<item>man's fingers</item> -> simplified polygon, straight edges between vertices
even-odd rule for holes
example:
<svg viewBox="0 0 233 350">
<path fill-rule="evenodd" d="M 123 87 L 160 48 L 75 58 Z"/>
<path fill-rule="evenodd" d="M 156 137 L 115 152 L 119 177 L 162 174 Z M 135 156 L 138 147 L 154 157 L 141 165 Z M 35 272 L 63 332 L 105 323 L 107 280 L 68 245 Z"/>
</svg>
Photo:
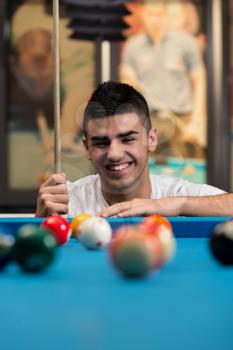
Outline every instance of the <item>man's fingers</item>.
<svg viewBox="0 0 233 350">
<path fill-rule="evenodd" d="M 68 196 L 66 195 L 59 194 L 55 195 L 45 194 L 46 195 L 42 195 L 41 200 L 42 203 L 46 205 L 47 202 L 59 203 L 63 204 L 67 204 L 68 202 Z"/>
<path fill-rule="evenodd" d="M 116 217 L 139 216 L 143 215 L 143 216 L 153 212 L 154 208 L 154 201 L 153 201 L 149 199 L 135 199 L 133 200 L 112 205 L 112 206 L 100 212 L 99 215 L 103 217 L 109 217 L 107 216 Z"/>
<path fill-rule="evenodd" d="M 41 195 L 49 193 L 50 194 L 65 194 L 69 195 L 68 194 L 67 186 L 64 184 L 59 184 L 61 185 L 41 187 L 39 193 Z"/>
<path fill-rule="evenodd" d="M 69 205 L 65 204 L 50 202 L 48 200 L 46 207 L 46 211 L 47 215 L 54 214 L 54 213 L 61 214 L 67 214 L 68 212 L 68 206 Z"/>
<path fill-rule="evenodd" d="M 116 217 L 120 218 L 127 217 L 143 216 L 148 215 L 147 210 L 146 212 L 145 207 L 136 207 L 123 211 L 116 215 Z"/>
<path fill-rule="evenodd" d="M 61 173 L 63 174 L 54 174 L 49 177 L 42 185 L 44 187 L 50 186 L 54 186 L 60 184 L 65 184 L 66 182 L 66 178 L 65 174 Z"/>
<path fill-rule="evenodd" d="M 108 208 L 103 210 L 99 213 L 99 216 L 105 217 L 117 215 L 118 214 L 124 210 L 125 210 L 130 207 L 130 202 L 123 202 L 115 204 Z"/>
<path fill-rule="evenodd" d="M 54 214 L 54 213 L 61 214 L 66 214 L 68 211 L 68 203 L 69 199 L 68 196 L 68 192 L 66 182 L 66 176 L 63 172 L 59 174 L 53 174 L 40 186 L 37 203 L 36 216 L 39 217 Z"/>
</svg>

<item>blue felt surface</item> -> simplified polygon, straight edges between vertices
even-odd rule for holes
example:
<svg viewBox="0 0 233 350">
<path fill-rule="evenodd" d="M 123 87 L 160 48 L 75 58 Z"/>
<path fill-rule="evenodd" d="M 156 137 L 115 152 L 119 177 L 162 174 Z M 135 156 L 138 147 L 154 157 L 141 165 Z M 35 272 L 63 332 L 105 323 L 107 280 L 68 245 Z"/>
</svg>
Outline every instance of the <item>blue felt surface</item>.
<svg viewBox="0 0 233 350">
<path fill-rule="evenodd" d="M 168 218 L 171 223 L 176 237 L 209 237 L 211 234 L 213 229 L 217 224 L 226 220 L 230 219 L 230 217 L 172 217 Z M 0 218 L 0 231 L 1 233 L 1 228 L 4 224 L 8 229 L 10 229 L 14 235 L 20 226 L 26 224 L 30 224 L 34 223 L 39 225 L 44 220 L 41 218 Z M 134 217 L 130 218 L 107 218 L 113 230 L 117 228 L 123 224 L 139 224 L 143 219 L 143 217 Z"/>
<path fill-rule="evenodd" d="M 178 249 L 174 260 L 158 272 L 151 274 L 148 278 L 135 281 L 123 279 L 112 267 L 105 251 L 87 251 L 74 240 L 59 250 L 59 255 L 55 263 L 45 274 L 28 276 L 19 272 L 15 266 L 9 267 L 7 271 L 0 275 L 0 321 L 1 349 L 44 350 L 50 349 L 63 350 L 92 350 L 96 349 L 107 350 L 131 349 L 164 350 L 172 349 L 187 350 L 207 350 L 231 350 L 233 346 L 233 328 L 232 324 L 233 308 L 233 268 L 224 268 L 214 261 L 209 252 L 207 238 L 202 238 L 177 238 Z"/>
</svg>

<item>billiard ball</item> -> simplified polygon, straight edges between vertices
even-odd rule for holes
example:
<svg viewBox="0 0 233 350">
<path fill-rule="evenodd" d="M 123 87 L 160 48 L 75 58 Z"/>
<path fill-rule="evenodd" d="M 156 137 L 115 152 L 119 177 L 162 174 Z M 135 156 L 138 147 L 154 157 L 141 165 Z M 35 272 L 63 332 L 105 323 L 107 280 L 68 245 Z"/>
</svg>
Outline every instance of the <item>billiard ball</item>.
<svg viewBox="0 0 233 350">
<path fill-rule="evenodd" d="M 47 230 L 53 234 L 59 246 L 60 245 L 65 244 L 69 239 L 71 235 L 71 229 L 70 224 L 67 219 L 61 216 L 55 214 L 48 217 L 42 222 L 41 227 Z"/>
<path fill-rule="evenodd" d="M 13 234 L 13 232 L 11 228 L 9 228 L 9 226 L 2 224 L 0 224 L 0 234 L 7 235 L 8 235 L 12 236 Z"/>
<path fill-rule="evenodd" d="M 161 243 L 157 237 L 152 237 L 146 234 L 143 228 L 137 226 L 127 225 L 123 225 L 114 232 L 114 237 L 109 247 L 109 252 L 111 260 L 114 266 L 124 275 L 128 277 L 142 277 L 149 273 L 148 272 L 161 266 L 162 262 L 162 248 Z"/>
<path fill-rule="evenodd" d="M 97 249 L 105 247 L 110 243 L 112 236 L 112 232 L 111 227 L 108 222 L 104 218 L 98 217 L 92 217 L 85 219 L 79 226 L 79 227 L 77 231 L 78 238 L 82 245 L 86 247 L 88 249 Z"/>
<path fill-rule="evenodd" d="M 72 236 L 78 239 L 78 234 L 77 234 L 79 226 L 80 226 L 81 222 L 82 222 L 86 219 L 92 216 L 90 215 L 85 213 L 81 213 L 83 214 L 80 214 L 73 218 L 73 221 L 72 219 L 70 226 L 71 224 Z"/>
<path fill-rule="evenodd" d="M 12 235 L 8 235 L 1 233 L 0 234 L 0 270 L 2 270 L 11 260 L 11 254 L 12 250 L 15 240 L 13 236 Z"/>
<path fill-rule="evenodd" d="M 52 234 L 45 230 L 35 225 L 28 224 L 30 225 L 25 225 L 20 228 L 16 235 L 16 240 L 12 250 L 12 257 L 19 265 L 25 272 L 39 272 L 44 270 L 51 264 L 54 259 L 57 245 L 56 240 Z"/>
<path fill-rule="evenodd" d="M 214 229 L 209 242 L 211 251 L 213 255 L 218 261 L 224 265 L 233 265 L 233 220 L 229 220 L 229 221 L 224 222 L 217 225 Z"/>
<path fill-rule="evenodd" d="M 172 227 L 168 220 L 164 217 L 160 215 L 155 214 L 147 217 L 141 222 L 140 226 L 144 228 L 148 234 L 152 236 L 156 236 L 160 239 L 163 249 L 163 260 L 164 262 L 168 261 L 174 256 L 176 249 L 176 242 L 173 233 Z"/>
<path fill-rule="evenodd" d="M 164 216 L 156 214 L 153 214 L 149 216 L 145 218 L 144 218 L 140 225 L 141 226 L 146 227 L 147 229 L 151 228 L 153 232 L 153 230 L 157 227 L 156 226 L 162 225 L 167 228 L 167 229 L 172 235 L 172 227 L 170 223 Z"/>
</svg>

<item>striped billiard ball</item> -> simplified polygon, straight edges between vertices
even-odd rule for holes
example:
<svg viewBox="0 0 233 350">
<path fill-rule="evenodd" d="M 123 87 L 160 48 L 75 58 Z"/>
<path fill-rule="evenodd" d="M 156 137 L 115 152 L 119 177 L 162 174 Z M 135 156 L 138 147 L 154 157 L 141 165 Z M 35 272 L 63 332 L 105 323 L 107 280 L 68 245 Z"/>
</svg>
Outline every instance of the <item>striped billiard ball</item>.
<svg viewBox="0 0 233 350">
<path fill-rule="evenodd" d="M 74 237 L 77 239 L 78 239 L 78 230 L 81 223 L 88 218 L 92 216 L 86 213 L 81 213 L 83 214 L 79 214 L 73 218 L 70 225 L 71 225 L 72 235 Z"/>
<path fill-rule="evenodd" d="M 93 216 L 84 220 L 79 226 L 77 233 L 78 239 L 82 245 L 88 249 L 94 250 L 106 247 L 110 242 L 112 238 L 112 231 L 111 227 L 105 218 L 97 217 Z"/>
<path fill-rule="evenodd" d="M 163 262 L 167 262 L 168 261 L 174 256 L 176 249 L 176 241 L 174 237 L 172 227 L 170 223 L 166 218 L 162 216 L 157 214 L 154 214 L 147 217 L 141 222 L 140 226 L 144 228 L 147 233 L 148 234 L 153 237 L 158 237 L 161 242 L 163 249 Z"/>
</svg>

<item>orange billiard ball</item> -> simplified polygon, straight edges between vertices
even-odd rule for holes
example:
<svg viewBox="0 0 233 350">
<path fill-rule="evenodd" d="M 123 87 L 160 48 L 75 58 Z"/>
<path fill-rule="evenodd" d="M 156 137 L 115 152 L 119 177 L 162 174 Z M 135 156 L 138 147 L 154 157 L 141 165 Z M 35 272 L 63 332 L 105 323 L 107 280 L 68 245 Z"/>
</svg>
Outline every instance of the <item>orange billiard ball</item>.
<svg viewBox="0 0 233 350">
<path fill-rule="evenodd" d="M 163 261 L 165 262 L 169 260 L 174 256 L 176 249 L 176 242 L 173 233 L 172 227 L 169 221 L 164 217 L 160 215 L 155 214 L 147 217 L 140 223 L 140 226 L 144 228 L 148 235 L 152 237 L 158 237 L 161 242 L 163 249 Z"/>
</svg>

